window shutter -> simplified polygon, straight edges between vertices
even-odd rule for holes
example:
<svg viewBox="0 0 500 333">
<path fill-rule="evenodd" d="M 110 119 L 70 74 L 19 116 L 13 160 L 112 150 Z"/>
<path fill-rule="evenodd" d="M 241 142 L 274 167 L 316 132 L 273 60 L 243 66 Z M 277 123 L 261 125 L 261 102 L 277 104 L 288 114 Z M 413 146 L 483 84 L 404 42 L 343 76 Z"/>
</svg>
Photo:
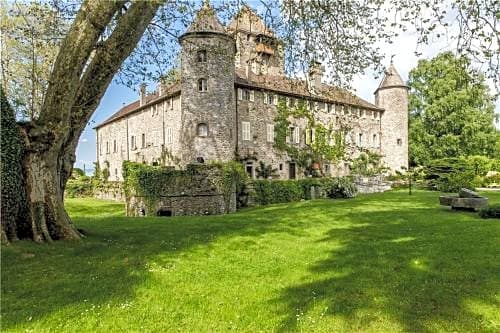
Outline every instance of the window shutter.
<svg viewBox="0 0 500 333">
<path fill-rule="evenodd" d="M 250 90 L 250 101 L 254 102 L 255 98 L 255 94 L 254 90 Z"/>
<path fill-rule="evenodd" d="M 278 105 L 278 95 L 274 95 L 273 102 L 274 105 Z"/>
<path fill-rule="evenodd" d="M 300 142 L 300 129 L 299 127 L 295 127 L 294 132 L 294 139 L 296 144 L 299 144 Z"/>
<path fill-rule="evenodd" d="M 263 94 L 264 98 L 264 104 L 268 104 L 268 94 L 264 92 Z"/>
<path fill-rule="evenodd" d="M 313 127 L 311 130 L 311 141 L 313 144 L 316 140 L 315 134 L 315 130 Z"/>
<path fill-rule="evenodd" d="M 328 104 L 326 101 L 324 104 L 324 111 L 327 112 L 328 112 Z"/>
<path fill-rule="evenodd" d="M 308 146 L 311 142 L 311 129 L 306 129 L 305 132 L 305 142 Z"/>
<path fill-rule="evenodd" d="M 238 88 L 238 100 L 243 100 L 243 90 L 240 88 Z"/>
</svg>

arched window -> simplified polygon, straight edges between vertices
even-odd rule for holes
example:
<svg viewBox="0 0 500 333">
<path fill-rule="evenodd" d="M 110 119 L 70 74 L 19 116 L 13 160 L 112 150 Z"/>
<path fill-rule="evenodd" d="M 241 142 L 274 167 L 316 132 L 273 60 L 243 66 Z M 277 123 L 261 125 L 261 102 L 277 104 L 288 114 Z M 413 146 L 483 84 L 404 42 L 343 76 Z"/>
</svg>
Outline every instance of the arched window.
<svg viewBox="0 0 500 333">
<path fill-rule="evenodd" d="M 205 137 L 208 136 L 208 125 L 205 123 L 199 123 L 197 126 L 197 135 L 201 137 Z"/>
<path fill-rule="evenodd" d="M 207 62 L 207 51 L 205 50 L 199 50 L 197 53 L 197 62 Z"/>
<path fill-rule="evenodd" d="M 206 92 L 208 89 L 207 84 L 207 80 L 203 78 L 200 78 L 198 81 L 198 90 L 201 92 Z"/>
</svg>

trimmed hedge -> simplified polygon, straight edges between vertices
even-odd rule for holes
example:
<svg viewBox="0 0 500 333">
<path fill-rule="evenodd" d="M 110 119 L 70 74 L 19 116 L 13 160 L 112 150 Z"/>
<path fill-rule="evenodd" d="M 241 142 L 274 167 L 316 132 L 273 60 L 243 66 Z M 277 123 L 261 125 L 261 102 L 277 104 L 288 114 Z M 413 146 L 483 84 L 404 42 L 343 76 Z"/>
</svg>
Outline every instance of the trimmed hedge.
<svg viewBox="0 0 500 333">
<path fill-rule="evenodd" d="M 496 218 L 500 219 L 500 204 L 495 204 L 497 205 L 491 205 L 487 208 L 481 209 L 479 213 L 480 217 L 485 218 Z"/>
<path fill-rule="evenodd" d="M 500 205 L 498 204 L 496 205 L 491 205 L 487 208 L 484 208 L 479 211 L 479 216 L 480 216 L 484 219 L 500 219 Z"/>
<path fill-rule="evenodd" d="M 283 203 L 311 199 L 311 187 L 319 187 L 324 197 L 333 198 L 352 198 L 356 196 L 357 190 L 355 185 L 351 178 L 345 177 L 339 177 L 337 178 L 309 178 L 298 180 L 257 180 L 253 181 L 253 190 L 251 194 L 255 203 L 261 205 L 265 205 L 277 203 Z"/>
</svg>

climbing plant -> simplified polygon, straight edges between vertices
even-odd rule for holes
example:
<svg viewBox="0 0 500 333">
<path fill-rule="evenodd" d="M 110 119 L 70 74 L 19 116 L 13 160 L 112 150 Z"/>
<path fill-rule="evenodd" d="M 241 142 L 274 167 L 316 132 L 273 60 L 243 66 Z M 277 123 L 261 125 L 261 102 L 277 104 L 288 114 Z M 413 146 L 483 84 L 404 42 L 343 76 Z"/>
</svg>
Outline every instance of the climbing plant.
<svg viewBox="0 0 500 333">
<path fill-rule="evenodd" d="M 323 168 L 313 168 L 314 164 L 320 165 L 324 163 L 336 163 L 342 160 L 346 156 L 347 145 L 345 142 L 345 138 L 348 128 L 345 124 L 339 123 L 336 127 L 331 123 L 326 126 L 316 121 L 313 112 L 307 106 L 305 101 L 300 100 L 295 107 L 288 107 L 284 101 L 279 101 L 277 109 L 277 115 L 275 118 L 275 138 L 274 147 L 280 151 L 287 154 L 293 160 L 308 174 L 316 175 L 315 170 L 321 174 Z M 292 123 L 301 119 L 305 120 L 306 123 L 304 144 L 295 144 L 286 138 L 291 136 L 290 129 Z"/>
</svg>

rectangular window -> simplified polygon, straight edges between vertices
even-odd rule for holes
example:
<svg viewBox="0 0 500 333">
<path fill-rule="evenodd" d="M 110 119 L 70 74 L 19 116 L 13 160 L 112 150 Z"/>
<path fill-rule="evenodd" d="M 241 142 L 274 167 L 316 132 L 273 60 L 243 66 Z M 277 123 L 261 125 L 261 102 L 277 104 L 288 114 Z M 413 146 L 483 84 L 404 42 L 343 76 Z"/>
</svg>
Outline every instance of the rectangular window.
<svg viewBox="0 0 500 333">
<path fill-rule="evenodd" d="M 170 100 L 170 109 L 172 110 L 174 106 L 174 100 L 172 97 Z"/>
<path fill-rule="evenodd" d="M 249 93 L 249 100 L 252 102 L 256 101 L 255 100 L 255 92 L 254 90 L 250 90 Z"/>
<path fill-rule="evenodd" d="M 263 94 L 263 100 L 264 104 L 268 104 L 268 95 L 265 91 Z"/>
<path fill-rule="evenodd" d="M 360 133 L 358 135 L 358 145 L 361 146 L 363 145 L 363 135 L 364 134 Z"/>
<path fill-rule="evenodd" d="M 132 150 L 136 149 L 136 147 L 135 136 L 131 136 L 131 148 Z"/>
<path fill-rule="evenodd" d="M 274 105 L 278 105 L 278 95 L 274 95 L 273 102 Z"/>
<path fill-rule="evenodd" d="M 109 146 L 109 142 L 106 142 L 106 154 L 109 154 L 110 153 Z"/>
<path fill-rule="evenodd" d="M 301 143 L 300 142 L 300 129 L 299 127 L 295 127 L 294 130 L 294 142 L 297 144 Z"/>
<path fill-rule="evenodd" d="M 267 124 L 267 142 L 274 142 L 274 124 Z"/>
<path fill-rule="evenodd" d="M 173 138 L 172 129 L 171 127 L 167 127 L 166 132 L 166 139 L 168 144 L 172 144 L 173 142 Z"/>
<path fill-rule="evenodd" d="M 250 122 L 242 122 L 242 139 L 246 141 L 250 141 L 251 139 Z"/>
<path fill-rule="evenodd" d="M 270 94 L 266 94 L 267 96 L 267 104 L 271 104 L 270 105 L 274 104 L 274 95 Z"/>
<path fill-rule="evenodd" d="M 141 147 L 144 148 L 146 147 L 146 140 L 144 132 L 141 136 Z"/>
<path fill-rule="evenodd" d="M 116 153 L 117 151 L 117 144 L 115 139 L 113 142 L 113 152 Z"/>
<path fill-rule="evenodd" d="M 243 100 L 243 89 L 239 88 L 238 89 L 238 100 Z"/>
</svg>

